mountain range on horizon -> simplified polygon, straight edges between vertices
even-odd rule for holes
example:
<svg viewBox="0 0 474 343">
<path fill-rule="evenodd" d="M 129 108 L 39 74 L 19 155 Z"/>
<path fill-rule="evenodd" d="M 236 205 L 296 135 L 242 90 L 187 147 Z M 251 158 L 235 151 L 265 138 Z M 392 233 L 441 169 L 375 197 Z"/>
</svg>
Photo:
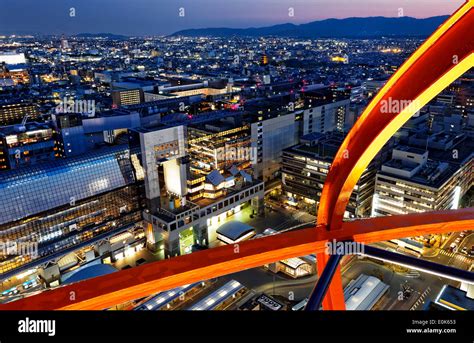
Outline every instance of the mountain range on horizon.
<svg viewBox="0 0 474 343">
<path fill-rule="evenodd" d="M 414 37 L 424 37 L 428 36 L 450 16 L 446 15 L 420 19 L 411 17 L 354 17 L 342 19 L 326 19 L 298 25 L 289 23 L 257 28 L 253 27 L 249 28 L 212 28 L 190 29 L 182 30 L 174 33 L 170 36 L 178 36 L 197 37 L 202 36 L 225 37 L 257 37 L 268 36 L 302 38 L 359 38 L 389 36 L 396 37 L 401 37 L 405 36 Z"/>
</svg>

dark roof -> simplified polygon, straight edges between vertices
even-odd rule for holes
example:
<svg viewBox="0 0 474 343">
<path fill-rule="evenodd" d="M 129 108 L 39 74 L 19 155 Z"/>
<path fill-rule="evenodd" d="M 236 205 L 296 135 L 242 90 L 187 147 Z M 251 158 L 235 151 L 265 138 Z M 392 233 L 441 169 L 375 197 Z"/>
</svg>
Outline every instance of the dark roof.
<svg viewBox="0 0 474 343">
<path fill-rule="evenodd" d="M 474 310 L 474 299 L 468 297 L 465 291 L 454 287 L 450 285 L 446 285 L 442 290 L 438 297 L 436 302 L 445 305 L 449 307 L 455 307 L 462 308 L 466 310 Z"/>
<path fill-rule="evenodd" d="M 222 235 L 234 241 L 238 240 L 241 237 L 254 230 L 254 228 L 248 224 L 237 221 L 231 221 L 222 225 L 217 229 L 217 233 Z"/>
<path fill-rule="evenodd" d="M 84 267 L 86 268 L 81 268 L 74 272 L 64 280 L 64 283 L 72 283 L 100 276 L 110 274 L 118 270 L 112 266 L 108 264 L 96 264 L 94 265 Z"/>
</svg>

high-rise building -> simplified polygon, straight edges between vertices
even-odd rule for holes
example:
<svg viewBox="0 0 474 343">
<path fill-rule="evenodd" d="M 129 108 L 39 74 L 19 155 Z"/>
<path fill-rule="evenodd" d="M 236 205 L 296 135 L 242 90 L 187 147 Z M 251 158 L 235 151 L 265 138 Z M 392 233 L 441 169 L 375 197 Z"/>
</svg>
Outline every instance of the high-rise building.
<svg viewBox="0 0 474 343">
<path fill-rule="evenodd" d="M 56 139 L 57 139 L 55 129 L 49 124 L 45 123 L 27 122 L 29 123 L 0 127 L 0 169 L 15 169 L 54 159 L 60 156 L 57 154 Z"/>
<path fill-rule="evenodd" d="M 348 115 L 350 102 L 350 92 L 341 91 L 339 92 L 333 88 L 322 88 L 303 92 L 303 98 L 305 102 L 304 119 L 303 135 L 315 132 L 320 133 L 335 131 L 343 132 L 345 129 L 346 116 Z"/>
<path fill-rule="evenodd" d="M 443 152 L 436 152 L 437 158 L 433 159 L 429 158 L 431 151 L 405 146 L 400 146 L 393 150 L 391 160 L 383 164 L 376 177 L 375 191 L 372 206 L 373 210 L 372 215 L 379 216 L 403 214 L 459 208 L 461 198 L 472 186 L 474 182 L 474 146 L 470 140 L 466 140 L 461 144 Z M 439 160 L 440 155 L 444 156 Z"/>
<path fill-rule="evenodd" d="M 0 103 L 0 126 L 11 125 L 21 123 L 25 116 L 28 116 L 28 118 L 34 120 L 39 117 L 39 110 L 37 105 L 33 103 L 25 102 L 11 102 L 7 103 Z"/>
<path fill-rule="evenodd" d="M 342 134 L 337 132 L 333 132 L 324 134 L 314 133 L 301 137 L 301 144 L 283 150 L 282 163 L 282 185 L 285 197 L 288 204 L 315 214 L 319 203 L 324 183 L 332 162 L 343 140 Z M 364 172 L 358 182 L 350 198 L 345 214 L 345 218 L 366 217 L 370 216 L 372 199 L 374 188 L 376 172 L 386 154 L 387 149 L 384 149 L 374 160 Z"/>
<path fill-rule="evenodd" d="M 116 90 L 112 92 L 112 97 L 113 105 L 117 107 L 129 105 L 134 105 L 142 103 L 144 100 L 144 94 L 142 89 L 125 89 L 121 90 Z"/>
<path fill-rule="evenodd" d="M 217 243 L 217 228 L 230 216 L 249 205 L 259 214 L 263 209 L 264 184 L 237 167 L 225 169 L 226 162 L 212 162 L 214 154 L 219 153 L 211 148 L 214 142 L 217 147 L 223 139 L 218 133 L 200 137 L 196 130 L 193 134 L 192 144 L 188 144 L 187 130 L 183 125 L 173 126 L 158 125 L 152 128 L 143 128 L 130 130 L 130 145 L 132 149 L 138 149 L 139 163 L 143 166 L 145 178 L 145 190 L 147 206 L 144 216 L 147 223 L 147 242 L 150 249 L 163 252 L 165 257 L 170 257 L 190 253 L 194 245 L 207 246 Z M 207 145 L 208 149 L 199 151 L 198 144 Z M 233 135 L 238 135 L 241 128 L 237 127 Z M 191 169 L 190 155 L 193 155 L 193 165 Z M 224 132 L 230 138 L 230 132 Z M 221 167 L 222 173 L 216 167 Z M 237 136 L 234 142 L 238 142 Z"/>
<path fill-rule="evenodd" d="M 69 45 L 68 40 L 64 37 L 66 36 L 62 36 L 61 39 L 61 48 L 62 50 L 66 50 L 69 49 Z"/>
</svg>

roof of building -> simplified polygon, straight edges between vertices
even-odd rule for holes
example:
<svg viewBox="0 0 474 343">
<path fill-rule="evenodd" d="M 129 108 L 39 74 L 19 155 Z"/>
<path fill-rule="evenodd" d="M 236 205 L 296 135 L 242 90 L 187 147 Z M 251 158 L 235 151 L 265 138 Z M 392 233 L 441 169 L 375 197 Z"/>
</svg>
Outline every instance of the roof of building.
<svg viewBox="0 0 474 343">
<path fill-rule="evenodd" d="M 135 181 L 132 167 L 128 158 L 129 151 L 126 146 L 114 146 L 87 153 L 80 156 L 40 163 L 28 167 L 1 172 L 0 179 L 0 224 L 21 219 L 48 210 L 71 203 L 72 200 L 77 201 L 131 184 Z M 49 192 L 43 192 L 46 188 Z"/>
<path fill-rule="evenodd" d="M 217 170 L 213 170 L 206 176 L 206 180 L 210 182 L 212 185 L 217 186 L 223 182 L 225 181 L 225 179 L 223 175 Z"/>
<path fill-rule="evenodd" d="M 383 169 L 378 171 L 377 175 L 385 176 L 389 176 L 412 183 L 414 183 L 437 189 L 441 188 L 445 183 L 454 176 L 456 172 L 461 166 L 429 159 L 426 164 L 421 167 L 415 174 L 410 177 L 406 177 Z M 404 170 L 413 170 L 409 166 L 405 165 L 403 167 L 392 160 L 383 165 Z"/>
<path fill-rule="evenodd" d="M 110 274 L 118 270 L 110 264 L 95 264 L 93 265 L 83 267 L 85 268 L 80 268 L 76 271 L 69 275 L 63 282 L 67 284 L 77 282 L 88 279 L 104 275 Z"/>
<path fill-rule="evenodd" d="M 234 176 L 239 173 L 239 170 L 235 164 L 229 169 L 229 171 L 233 176 Z"/>
<path fill-rule="evenodd" d="M 445 285 L 439 294 L 435 302 L 435 303 L 453 310 L 474 310 L 474 299 L 468 297 L 465 291 L 450 285 Z"/>
<path fill-rule="evenodd" d="M 222 225 L 217 229 L 217 233 L 222 235 L 234 241 L 238 240 L 241 237 L 249 233 L 255 229 L 251 226 L 245 223 L 237 221 L 230 221 Z"/>
<path fill-rule="evenodd" d="M 241 172 L 240 170 L 240 175 L 243 177 L 246 182 L 252 182 L 253 180 L 251 175 L 246 172 L 242 170 Z"/>
<path fill-rule="evenodd" d="M 165 306 L 170 303 L 177 298 L 183 295 L 190 290 L 200 283 L 192 283 L 194 284 L 189 284 L 178 287 L 168 291 L 158 293 L 158 294 L 151 298 L 141 305 L 134 310 L 157 310 Z"/>
<path fill-rule="evenodd" d="M 344 290 L 344 295 L 346 307 L 347 310 L 370 310 L 389 288 L 390 287 L 375 277 L 362 274 L 355 280 L 352 280 Z"/>
<path fill-rule="evenodd" d="M 308 263 L 300 258 L 288 258 L 290 259 L 281 260 L 280 262 L 292 268 L 292 269 L 296 269 L 300 267 L 301 265 L 308 264 Z"/>
<path fill-rule="evenodd" d="M 45 123 L 33 122 L 28 122 L 23 125 L 19 124 L 11 125 L 0 127 L 0 136 L 16 135 L 31 131 L 42 130 L 52 129 L 51 126 Z"/>
<path fill-rule="evenodd" d="M 235 280 L 231 280 L 223 286 L 218 289 L 212 293 L 189 308 L 188 310 L 211 310 L 215 308 L 244 287 L 244 286 Z"/>
</svg>

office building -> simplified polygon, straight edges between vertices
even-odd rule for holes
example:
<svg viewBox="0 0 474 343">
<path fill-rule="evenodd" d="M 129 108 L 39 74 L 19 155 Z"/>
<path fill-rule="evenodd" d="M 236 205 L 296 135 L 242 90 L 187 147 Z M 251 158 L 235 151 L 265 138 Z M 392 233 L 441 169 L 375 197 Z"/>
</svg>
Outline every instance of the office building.
<svg viewBox="0 0 474 343">
<path fill-rule="evenodd" d="M 23 102 L 12 102 L 8 103 L 0 103 L 0 126 L 12 125 L 21 123 L 25 117 L 27 117 L 32 120 L 38 119 L 39 115 L 39 110 L 37 105 L 33 103 Z"/>
<path fill-rule="evenodd" d="M 118 107 L 130 105 L 134 105 L 142 103 L 144 100 L 144 94 L 142 89 L 123 89 L 117 90 L 112 91 L 112 98 L 113 106 Z"/>
<path fill-rule="evenodd" d="M 194 143 L 187 148 L 187 130 L 183 125 L 167 126 L 162 124 L 151 128 L 130 129 L 130 147 L 139 149 L 140 162 L 145 172 L 145 191 L 147 206 L 144 216 L 147 223 L 147 237 L 148 247 L 153 250 L 164 250 L 165 258 L 190 253 L 194 245 L 207 246 L 217 241 L 217 228 L 230 216 L 247 206 L 252 206 L 256 214 L 263 211 L 264 184 L 244 171 L 237 168 L 224 169 L 223 174 L 216 168 L 207 169 L 203 164 L 200 178 L 195 178 L 197 169 L 191 170 L 189 154 L 191 149 L 193 154 L 199 154 Z M 208 154 L 204 150 L 202 161 Z M 221 139 L 217 134 L 216 143 Z M 188 199 L 193 195 L 193 200 Z"/>
<path fill-rule="evenodd" d="M 54 129 L 51 125 L 46 123 L 28 122 L 29 123 L 0 127 L 0 170 L 16 169 L 46 161 L 54 160 L 57 157 L 59 157 L 57 145 L 57 136 Z"/>
<path fill-rule="evenodd" d="M 393 150 L 391 160 L 383 164 L 376 176 L 376 180 L 372 215 L 379 216 L 451 209 L 457 209 L 461 198 L 472 186 L 474 182 L 474 155 L 472 141 L 464 140 L 446 151 L 426 150 L 405 146 L 399 146 Z M 432 154 L 434 158 L 429 158 Z"/>
<path fill-rule="evenodd" d="M 191 201 L 206 197 L 216 197 L 208 191 L 212 190 L 211 185 L 206 185 L 210 179 L 205 177 L 215 170 L 220 174 L 224 174 L 228 171 L 232 171 L 233 175 L 228 175 L 227 183 L 241 170 L 251 173 L 251 166 L 256 155 L 251 148 L 251 131 L 249 123 L 243 123 L 240 116 L 231 116 L 226 118 L 195 125 L 190 125 L 187 130 L 188 136 L 187 141 L 188 145 L 187 149 L 189 156 L 188 194 Z"/>
<path fill-rule="evenodd" d="M 304 210 L 315 215 L 324 184 L 332 162 L 343 140 L 342 134 L 337 132 L 330 132 L 332 133 L 320 134 L 313 133 L 302 137 L 301 143 L 292 147 L 283 150 L 282 163 L 282 188 L 284 192 L 287 204 Z M 345 215 L 346 218 L 363 217 L 368 217 L 371 212 L 371 206 L 374 189 L 374 180 L 376 173 L 378 167 L 386 156 L 386 148 L 374 160 L 364 172 L 355 187 L 348 204 Z"/>
</svg>

